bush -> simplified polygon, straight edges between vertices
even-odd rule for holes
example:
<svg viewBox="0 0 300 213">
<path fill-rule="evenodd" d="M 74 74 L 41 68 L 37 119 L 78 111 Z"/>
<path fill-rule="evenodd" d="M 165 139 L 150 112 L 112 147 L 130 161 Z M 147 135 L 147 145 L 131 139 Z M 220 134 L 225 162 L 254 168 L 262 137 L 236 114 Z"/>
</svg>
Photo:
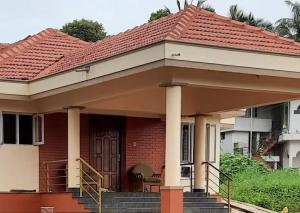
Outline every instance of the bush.
<svg viewBox="0 0 300 213">
<path fill-rule="evenodd" d="M 232 187 L 232 199 L 235 200 L 252 204 L 276 211 L 280 211 L 285 207 L 289 208 L 290 212 L 300 212 L 300 171 L 284 170 L 274 172 L 266 170 L 261 163 L 253 160 L 243 159 L 246 157 L 240 156 L 232 156 L 226 155 L 221 158 L 221 168 L 225 172 L 231 174 L 233 178 Z"/>
<path fill-rule="evenodd" d="M 221 156 L 221 160 L 220 167 L 221 171 L 230 176 L 233 177 L 236 175 L 241 173 L 241 172 L 249 170 L 249 169 L 261 172 L 266 172 L 267 170 L 262 162 L 248 159 L 248 158 L 242 155 L 238 155 L 226 154 Z"/>
</svg>

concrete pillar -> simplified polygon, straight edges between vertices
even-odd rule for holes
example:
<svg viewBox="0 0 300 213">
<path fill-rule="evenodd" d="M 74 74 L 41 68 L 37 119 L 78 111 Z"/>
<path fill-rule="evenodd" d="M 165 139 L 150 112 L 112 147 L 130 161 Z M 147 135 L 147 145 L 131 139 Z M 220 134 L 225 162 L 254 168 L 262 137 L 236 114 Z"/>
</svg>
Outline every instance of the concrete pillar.
<svg viewBox="0 0 300 213">
<path fill-rule="evenodd" d="M 202 163 L 206 161 L 206 118 L 203 116 L 196 116 L 195 121 L 195 147 L 194 166 L 195 171 L 194 190 L 197 191 L 204 191 L 205 189 L 205 165 Z"/>
<path fill-rule="evenodd" d="M 293 168 L 293 156 L 291 155 L 289 155 L 289 168 Z"/>
<path fill-rule="evenodd" d="M 68 188 L 70 189 L 75 188 L 79 188 L 80 179 L 79 178 L 80 173 L 79 168 L 80 165 L 78 160 L 76 159 L 80 158 L 80 108 L 74 108 L 68 108 Z"/>
<path fill-rule="evenodd" d="M 161 213 L 183 213 L 183 188 L 180 183 L 180 148 L 181 126 L 181 86 L 172 86 L 170 87 L 166 87 L 166 139 L 165 162 L 165 186 L 161 188 Z"/>
<path fill-rule="evenodd" d="M 180 186 L 180 148 L 181 126 L 181 86 L 175 86 L 173 87 L 167 87 L 166 90 L 166 142 L 165 165 L 165 186 Z"/>
</svg>

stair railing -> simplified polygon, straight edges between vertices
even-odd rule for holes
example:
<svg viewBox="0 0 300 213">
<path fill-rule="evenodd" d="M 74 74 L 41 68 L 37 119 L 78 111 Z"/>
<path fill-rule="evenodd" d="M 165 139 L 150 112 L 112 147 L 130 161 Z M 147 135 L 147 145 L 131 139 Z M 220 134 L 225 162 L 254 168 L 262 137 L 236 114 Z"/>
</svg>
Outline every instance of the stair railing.
<svg viewBox="0 0 300 213">
<path fill-rule="evenodd" d="M 103 176 L 95 169 L 88 163 L 84 160 L 80 158 L 76 160 L 80 162 L 80 169 L 79 167 L 80 173 L 80 196 L 81 198 L 84 192 L 97 204 L 99 209 L 99 213 L 103 212 L 102 211 L 102 191 L 106 191 L 103 187 Z"/>
<path fill-rule="evenodd" d="M 231 212 L 231 185 L 232 179 L 226 174 L 210 163 L 208 162 L 202 162 L 205 166 L 205 171 L 206 191 L 207 195 L 209 195 L 209 191 L 211 191 L 217 194 L 220 192 L 223 193 L 223 198 L 225 202 L 226 202 L 228 207 L 228 211 Z M 217 175 L 213 172 L 217 172 L 218 175 Z M 224 183 L 225 189 L 221 186 L 223 186 Z M 217 187 L 218 191 L 214 188 Z"/>
<path fill-rule="evenodd" d="M 68 161 L 66 160 L 55 160 L 53 161 L 44 161 L 44 164 L 46 168 L 46 182 L 47 192 L 55 192 L 57 189 L 57 187 L 62 187 L 63 185 L 66 192 L 68 188 L 68 171 L 67 169 L 68 165 Z"/>
</svg>

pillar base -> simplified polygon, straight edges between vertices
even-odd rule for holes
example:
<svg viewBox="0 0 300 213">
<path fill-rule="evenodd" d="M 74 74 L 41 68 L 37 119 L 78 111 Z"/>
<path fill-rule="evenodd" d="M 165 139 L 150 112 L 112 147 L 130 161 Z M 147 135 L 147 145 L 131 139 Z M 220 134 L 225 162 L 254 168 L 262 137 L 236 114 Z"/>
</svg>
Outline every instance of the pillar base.
<svg viewBox="0 0 300 213">
<path fill-rule="evenodd" d="M 205 189 L 193 189 L 193 192 L 198 192 L 205 193 Z"/>
<path fill-rule="evenodd" d="M 80 188 L 68 188 L 67 192 L 71 193 L 73 196 L 79 196 L 80 194 Z"/>
<path fill-rule="evenodd" d="M 183 213 L 183 187 L 169 187 L 165 186 L 160 188 L 161 198 L 161 213 Z"/>
</svg>

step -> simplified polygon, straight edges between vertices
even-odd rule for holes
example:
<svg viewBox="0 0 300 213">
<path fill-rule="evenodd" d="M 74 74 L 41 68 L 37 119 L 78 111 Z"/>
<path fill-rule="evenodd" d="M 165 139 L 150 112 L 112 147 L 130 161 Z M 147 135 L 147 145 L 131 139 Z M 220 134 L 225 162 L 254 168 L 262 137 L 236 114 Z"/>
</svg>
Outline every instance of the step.
<svg viewBox="0 0 300 213">
<path fill-rule="evenodd" d="M 193 207 L 204 208 L 208 208 L 215 207 L 224 208 L 224 204 L 223 203 L 211 202 L 185 202 L 184 205 L 184 207 Z"/>
<path fill-rule="evenodd" d="M 182 196 L 187 197 L 207 197 L 207 193 L 201 192 L 186 192 L 182 194 L 184 195 Z"/>
<path fill-rule="evenodd" d="M 110 208 L 104 209 L 103 208 L 102 213 L 160 213 L 160 207 L 158 208 Z"/>
<path fill-rule="evenodd" d="M 122 202 L 118 203 L 117 207 L 118 206 L 120 208 L 159 208 L 160 206 L 160 201 L 152 202 L 146 202 L 142 201 L 140 202 Z"/>
<path fill-rule="evenodd" d="M 227 213 L 229 212 L 228 208 L 217 208 L 219 207 L 212 208 L 214 207 L 206 208 L 200 208 L 186 207 L 188 208 L 184 208 L 184 213 Z"/>
</svg>

